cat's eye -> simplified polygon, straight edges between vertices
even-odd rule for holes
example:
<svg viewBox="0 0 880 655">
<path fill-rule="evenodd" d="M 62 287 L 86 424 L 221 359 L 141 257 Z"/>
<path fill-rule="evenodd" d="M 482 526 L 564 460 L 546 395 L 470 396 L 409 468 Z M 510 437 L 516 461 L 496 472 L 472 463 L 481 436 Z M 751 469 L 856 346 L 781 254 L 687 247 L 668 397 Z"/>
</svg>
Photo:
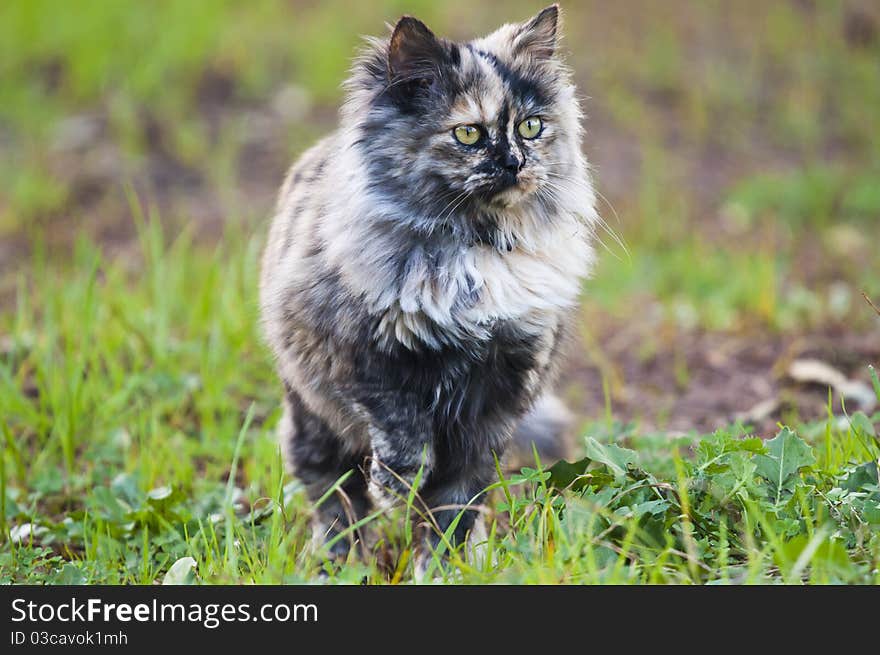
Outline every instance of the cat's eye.
<svg viewBox="0 0 880 655">
<path fill-rule="evenodd" d="M 521 136 L 526 139 L 534 139 L 539 135 L 542 129 L 542 122 L 540 118 L 536 116 L 532 116 L 522 121 L 518 126 L 518 131 Z"/>
<path fill-rule="evenodd" d="M 455 128 L 453 132 L 456 140 L 465 145 L 472 145 L 479 141 L 481 134 L 480 128 L 474 125 L 462 125 Z"/>
</svg>

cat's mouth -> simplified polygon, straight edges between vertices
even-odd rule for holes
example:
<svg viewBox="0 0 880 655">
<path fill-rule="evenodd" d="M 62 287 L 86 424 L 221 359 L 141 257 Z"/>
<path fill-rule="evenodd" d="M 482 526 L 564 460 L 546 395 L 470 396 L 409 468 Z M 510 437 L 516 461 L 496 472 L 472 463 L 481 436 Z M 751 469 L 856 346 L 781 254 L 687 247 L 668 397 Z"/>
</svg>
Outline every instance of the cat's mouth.
<svg viewBox="0 0 880 655">
<path fill-rule="evenodd" d="M 525 199 L 535 193 L 537 189 L 537 183 L 529 176 L 521 176 L 511 183 L 499 188 L 493 189 L 490 193 L 486 194 L 485 199 L 488 205 L 492 207 L 499 208 L 511 207 L 520 203 Z"/>
</svg>

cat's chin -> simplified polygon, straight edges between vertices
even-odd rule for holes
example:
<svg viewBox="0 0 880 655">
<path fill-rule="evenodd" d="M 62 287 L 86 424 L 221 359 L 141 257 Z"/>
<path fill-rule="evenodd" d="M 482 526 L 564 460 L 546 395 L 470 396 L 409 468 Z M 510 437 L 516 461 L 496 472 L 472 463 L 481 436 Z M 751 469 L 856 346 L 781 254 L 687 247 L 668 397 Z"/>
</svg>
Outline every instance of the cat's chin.
<svg viewBox="0 0 880 655">
<path fill-rule="evenodd" d="M 493 196 L 486 201 L 487 206 L 493 209 L 505 209 L 515 207 L 533 195 L 536 190 L 536 186 L 532 184 L 519 183 L 504 190 Z"/>
</svg>

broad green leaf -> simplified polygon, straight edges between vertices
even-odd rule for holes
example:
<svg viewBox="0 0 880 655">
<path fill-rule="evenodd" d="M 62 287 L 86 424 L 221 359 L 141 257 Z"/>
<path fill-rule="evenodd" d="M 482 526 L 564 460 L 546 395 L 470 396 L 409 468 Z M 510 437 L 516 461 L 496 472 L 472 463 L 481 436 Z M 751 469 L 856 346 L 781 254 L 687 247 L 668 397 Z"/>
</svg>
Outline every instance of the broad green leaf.
<svg viewBox="0 0 880 655">
<path fill-rule="evenodd" d="M 868 501 L 866 502 L 862 512 L 863 519 L 868 523 L 875 526 L 880 525 L 880 502 L 873 501 Z"/>
<path fill-rule="evenodd" d="M 601 487 L 614 483 L 614 477 L 603 469 L 588 470 L 592 460 L 587 457 L 572 463 L 562 460 L 553 465 L 549 470 L 550 475 L 547 484 L 557 489 L 569 489 L 573 491 L 580 491 L 588 487 Z"/>
<path fill-rule="evenodd" d="M 536 469 L 527 467 L 522 467 L 520 473 L 511 475 L 509 482 L 513 485 L 521 484 L 529 482 L 539 483 L 539 482 L 548 480 L 551 476 L 550 471 L 540 471 Z"/>
<path fill-rule="evenodd" d="M 852 491 L 859 491 L 868 485 L 878 485 L 878 462 L 871 461 L 854 468 L 851 471 L 843 483 L 843 488 Z"/>
<path fill-rule="evenodd" d="M 737 439 L 738 450 L 756 453 L 764 453 L 766 446 L 763 440 L 757 437 L 750 437 L 738 440 Z"/>
<path fill-rule="evenodd" d="M 68 562 L 56 572 L 52 580 L 52 584 L 65 585 L 82 585 L 86 584 L 86 580 L 81 570 L 73 564 Z"/>
<path fill-rule="evenodd" d="M 775 495 L 775 502 L 779 503 L 783 490 L 789 489 L 794 482 L 794 478 L 800 469 L 815 463 L 811 447 L 788 428 L 783 428 L 775 438 L 766 442 L 767 455 L 755 455 L 756 473 L 768 482 L 771 495 Z"/>
<path fill-rule="evenodd" d="M 725 470 L 712 475 L 708 478 L 710 494 L 720 503 L 727 503 L 734 497 L 749 497 L 757 492 L 757 486 L 755 482 L 757 465 L 753 457 L 744 452 L 734 452 L 724 458 Z"/>
<path fill-rule="evenodd" d="M 783 535 L 786 537 L 794 537 L 798 535 L 802 532 L 800 523 L 798 520 L 791 518 L 781 518 L 783 519 L 778 519 L 773 522 L 775 532 L 779 535 Z"/>
<path fill-rule="evenodd" d="M 754 453 L 763 453 L 765 449 L 764 441 L 756 437 L 740 438 L 732 436 L 725 431 L 717 431 L 712 435 L 702 438 L 697 446 L 698 464 L 704 464 L 720 458 L 727 453 L 742 451 Z"/>
<path fill-rule="evenodd" d="M 579 476 L 583 475 L 592 461 L 588 457 L 573 463 L 570 463 L 562 459 L 549 468 L 550 476 L 548 484 L 559 489 L 565 489 L 574 483 L 572 490 L 582 489 L 585 485 L 589 484 L 589 480 L 579 480 L 575 482 Z"/>
<path fill-rule="evenodd" d="M 659 500 L 651 500 L 639 503 L 631 507 L 633 517 L 639 518 L 647 514 L 652 515 L 659 515 L 665 513 L 670 506 L 669 501 Z"/>
<path fill-rule="evenodd" d="M 611 444 L 602 444 L 588 436 L 585 441 L 587 458 L 599 463 L 604 464 L 613 472 L 616 477 L 623 477 L 626 473 L 628 465 L 636 463 L 637 456 L 634 451 Z"/>
</svg>

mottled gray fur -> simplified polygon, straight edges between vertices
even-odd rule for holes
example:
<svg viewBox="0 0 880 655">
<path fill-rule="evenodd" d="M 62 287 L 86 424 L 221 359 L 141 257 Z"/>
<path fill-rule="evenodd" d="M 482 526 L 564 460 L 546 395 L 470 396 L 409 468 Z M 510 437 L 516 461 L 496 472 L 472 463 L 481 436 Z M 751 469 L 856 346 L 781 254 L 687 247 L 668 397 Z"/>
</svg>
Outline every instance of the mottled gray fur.
<svg viewBox="0 0 880 655">
<path fill-rule="evenodd" d="M 550 456 L 564 454 L 557 437 L 567 422 L 564 406 L 546 397 L 581 287 L 593 259 L 594 194 L 581 148 L 581 111 L 570 76 L 558 55 L 558 8 L 553 5 L 524 24 L 506 24 L 488 36 L 463 44 L 437 38 L 417 19 L 402 17 L 388 39 L 373 39 L 352 68 L 340 128 L 305 153 L 291 169 L 282 189 L 263 260 L 261 291 L 262 324 L 286 389 L 280 432 L 285 453 L 314 500 L 347 471 L 354 469 L 340 493 L 317 512 L 318 537 L 331 536 L 368 510 L 371 502 L 391 502 L 405 495 L 421 467 L 420 499 L 433 511 L 436 526 L 443 531 L 464 504 L 478 502 L 494 474 L 494 455 L 501 456 L 524 416 L 535 407 L 518 432 L 521 452 L 535 443 Z M 455 137 L 456 126 L 478 125 L 481 141 L 467 146 Z M 474 525 L 474 512 L 465 513 L 453 535 L 459 544 Z M 541 119 L 538 136 L 525 139 L 519 125 L 529 117 Z M 336 551 L 345 552 L 349 542 L 340 539 Z"/>
</svg>

